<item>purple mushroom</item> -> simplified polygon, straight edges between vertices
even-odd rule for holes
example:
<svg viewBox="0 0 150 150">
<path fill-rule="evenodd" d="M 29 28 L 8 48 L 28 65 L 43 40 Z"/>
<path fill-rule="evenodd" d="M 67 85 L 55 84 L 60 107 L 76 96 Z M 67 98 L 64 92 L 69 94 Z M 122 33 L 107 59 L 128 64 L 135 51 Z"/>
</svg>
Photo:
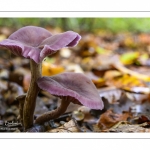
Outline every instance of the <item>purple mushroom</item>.
<svg viewBox="0 0 150 150">
<path fill-rule="evenodd" d="M 33 123 L 33 117 L 35 106 L 36 98 L 40 90 L 37 84 L 37 79 L 41 77 L 41 68 L 42 60 L 47 56 L 52 54 L 56 52 L 60 49 L 64 47 L 72 47 L 76 45 L 80 39 L 81 37 L 79 34 L 72 31 L 68 31 L 60 34 L 53 35 L 47 30 L 43 28 L 34 26 L 27 26 L 18 30 L 9 36 L 9 38 L 0 42 L 0 48 L 7 49 L 11 51 L 15 55 L 24 57 L 30 59 L 31 79 L 30 86 L 26 95 L 23 112 L 23 122 L 25 129 L 32 127 Z"/>
<path fill-rule="evenodd" d="M 63 73 L 54 76 L 48 77 L 40 77 L 37 81 L 38 86 L 42 89 L 45 90 L 51 94 L 59 97 L 62 99 L 61 104 L 57 109 L 43 114 L 36 119 L 35 122 L 36 123 L 40 124 L 51 119 L 54 119 L 58 117 L 63 113 L 65 112 L 70 102 L 77 104 L 83 105 L 88 107 L 92 109 L 103 109 L 103 103 L 95 86 L 91 80 L 84 75 L 80 73 Z"/>
<path fill-rule="evenodd" d="M 72 47 L 76 45 L 80 39 L 81 37 L 79 34 L 72 31 L 69 31 L 62 33 L 54 35 L 52 35 L 49 31 L 45 29 L 40 27 L 31 26 L 27 26 L 18 30 L 9 36 L 9 38 L 0 42 L 0 47 L 2 47 L 11 50 L 12 53 L 16 55 L 31 59 L 38 64 L 42 62 L 42 61 L 45 57 L 54 53 L 64 47 Z"/>
</svg>

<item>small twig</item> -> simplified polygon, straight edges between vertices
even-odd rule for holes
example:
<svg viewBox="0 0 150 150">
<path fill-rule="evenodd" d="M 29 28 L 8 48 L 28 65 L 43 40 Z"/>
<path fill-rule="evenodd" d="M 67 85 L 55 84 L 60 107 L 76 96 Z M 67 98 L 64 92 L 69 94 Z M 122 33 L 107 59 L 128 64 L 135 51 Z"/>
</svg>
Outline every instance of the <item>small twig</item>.
<svg viewBox="0 0 150 150">
<path fill-rule="evenodd" d="M 142 74 L 139 73 L 131 70 L 127 68 L 120 63 L 115 63 L 117 64 L 113 64 L 115 65 L 113 66 L 123 73 L 128 74 L 132 76 L 136 77 L 142 80 L 149 81 L 150 81 L 150 76 Z"/>
</svg>

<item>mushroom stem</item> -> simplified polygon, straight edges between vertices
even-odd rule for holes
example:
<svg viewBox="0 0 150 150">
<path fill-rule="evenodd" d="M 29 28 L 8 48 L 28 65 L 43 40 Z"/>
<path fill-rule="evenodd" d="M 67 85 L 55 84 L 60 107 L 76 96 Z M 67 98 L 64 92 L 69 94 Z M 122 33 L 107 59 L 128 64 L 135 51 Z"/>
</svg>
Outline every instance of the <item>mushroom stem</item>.
<svg viewBox="0 0 150 150">
<path fill-rule="evenodd" d="M 66 98 L 63 98 L 59 107 L 56 107 L 58 108 L 52 111 L 47 112 L 38 117 L 35 121 L 36 124 L 41 124 L 52 119 L 56 119 L 57 118 L 66 111 L 67 108 L 70 103 L 70 101 L 65 99 Z"/>
<path fill-rule="evenodd" d="M 33 126 L 34 112 L 36 103 L 36 99 L 40 89 L 39 88 L 36 82 L 39 77 L 41 77 L 41 67 L 42 69 L 41 65 L 43 64 L 39 63 L 41 64 L 37 64 L 32 60 L 30 60 L 31 77 L 30 87 L 29 87 L 25 100 L 23 114 L 23 121 L 25 130 L 32 127 Z"/>
<path fill-rule="evenodd" d="M 15 99 L 18 101 L 19 101 L 19 108 L 20 120 L 23 125 L 23 111 L 24 105 L 26 94 L 24 94 L 19 96 Z"/>
</svg>

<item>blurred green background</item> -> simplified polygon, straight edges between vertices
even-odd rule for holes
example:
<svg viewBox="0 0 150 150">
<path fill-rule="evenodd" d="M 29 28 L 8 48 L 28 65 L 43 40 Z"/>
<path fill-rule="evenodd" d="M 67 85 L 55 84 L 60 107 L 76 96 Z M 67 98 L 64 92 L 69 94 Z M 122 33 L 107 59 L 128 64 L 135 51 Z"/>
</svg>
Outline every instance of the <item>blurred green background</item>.
<svg viewBox="0 0 150 150">
<path fill-rule="evenodd" d="M 30 25 L 34 25 L 44 27 L 50 27 L 54 28 L 58 27 L 62 29 L 63 30 L 72 30 L 80 32 L 80 31 L 85 32 L 96 32 L 99 30 L 106 30 L 114 33 L 123 32 L 132 32 L 136 33 L 143 32 L 150 32 L 150 18 L 0 18 L 0 27 L 12 27 L 15 29 L 17 29 L 23 26 Z"/>
</svg>

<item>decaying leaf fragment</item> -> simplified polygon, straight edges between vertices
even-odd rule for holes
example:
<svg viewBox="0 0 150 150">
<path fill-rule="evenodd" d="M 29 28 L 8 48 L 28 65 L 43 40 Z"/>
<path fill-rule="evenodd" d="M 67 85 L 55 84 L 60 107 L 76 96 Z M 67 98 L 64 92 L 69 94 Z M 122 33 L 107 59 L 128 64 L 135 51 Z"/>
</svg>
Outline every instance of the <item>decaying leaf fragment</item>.
<svg viewBox="0 0 150 150">
<path fill-rule="evenodd" d="M 117 114 L 115 113 L 111 110 L 107 110 L 106 112 L 101 115 L 99 120 L 98 123 L 98 127 L 102 130 L 108 129 L 115 125 L 116 124 L 121 121 L 127 121 L 128 118 L 132 116 L 131 115 L 129 112 L 125 112 L 121 114 Z"/>
<path fill-rule="evenodd" d="M 106 131 L 109 132 L 118 132 L 131 133 L 131 132 L 134 133 L 139 133 L 137 132 L 141 133 L 148 132 L 149 134 L 150 130 L 149 128 L 145 128 L 147 125 L 147 123 L 139 124 L 132 125 L 128 123 L 122 122 L 119 124 L 117 125 L 119 126 L 110 129 Z"/>
<path fill-rule="evenodd" d="M 79 132 L 79 131 L 75 124 L 73 120 L 70 120 L 70 121 L 59 127 L 55 129 L 52 129 L 46 132 L 56 133 L 65 132 Z"/>
</svg>

